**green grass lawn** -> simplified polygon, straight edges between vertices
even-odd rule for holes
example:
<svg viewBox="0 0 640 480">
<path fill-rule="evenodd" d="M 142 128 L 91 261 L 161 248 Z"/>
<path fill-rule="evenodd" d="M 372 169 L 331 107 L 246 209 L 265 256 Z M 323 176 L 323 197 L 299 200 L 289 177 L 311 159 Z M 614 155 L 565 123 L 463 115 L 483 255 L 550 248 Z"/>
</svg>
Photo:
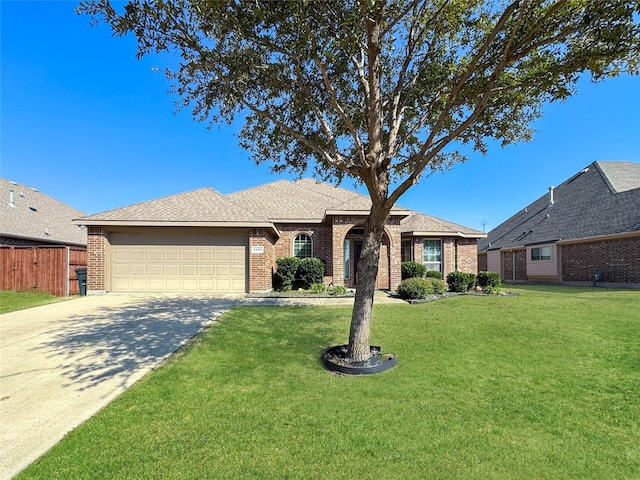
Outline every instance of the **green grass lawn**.
<svg viewBox="0 0 640 480">
<path fill-rule="evenodd" d="M 33 307 L 63 300 L 68 298 L 55 296 L 36 292 L 20 292 L 0 290 L 0 314 Z"/>
<path fill-rule="evenodd" d="M 464 296 L 418 305 L 380 305 L 375 308 L 372 341 L 397 354 L 399 366 L 380 375 L 357 377 L 338 376 L 323 370 L 319 358 L 324 347 L 345 342 L 351 308 L 280 308 L 262 307 L 234 309 L 196 342 L 119 397 L 112 404 L 72 433 L 18 478 L 317 479 L 337 478 L 382 479 L 606 479 L 640 477 L 640 292 L 598 288 L 508 287 L 520 296 Z"/>
</svg>

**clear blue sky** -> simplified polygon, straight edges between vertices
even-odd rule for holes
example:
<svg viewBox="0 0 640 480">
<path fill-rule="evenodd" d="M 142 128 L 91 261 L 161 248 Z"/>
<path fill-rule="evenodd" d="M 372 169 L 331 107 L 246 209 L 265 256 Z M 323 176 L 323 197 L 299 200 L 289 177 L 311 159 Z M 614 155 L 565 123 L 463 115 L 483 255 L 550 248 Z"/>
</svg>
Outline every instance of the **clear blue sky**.
<svg viewBox="0 0 640 480">
<path fill-rule="evenodd" d="M 74 14 L 75 1 L 1 1 L 1 176 L 35 188 L 86 213 L 94 213 L 207 186 L 228 193 L 288 177 L 272 175 L 266 165 L 256 166 L 236 143 L 238 125 L 215 127 L 193 121 L 188 109 L 175 113 L 175 98 L 168 94 L 169 85 L 162 72 L 164 65 L 160 58 L 135 59 L 135 39 L 112 37 L 107 26 L 90 27 L 89 18 Z M 484 217 L 488 231 L 546 192 L 549 185 L 557 185 L 595 160 L 623 160 L 640 162 L 640 79 L 626 76 L 598 84 L 582 81 L 577 95 L 565 103 L 548 105 L 541 120 L 534 124 L 538 132 L 534 142 L 490 150 L 488 155 L 472 154 L 467 163 L 457 165 L 452 171 L 431 176 L 412 188 L 400 201 L 401 205 L 480 230 Z M 353 188 L 348 180 L 342 186 Z"/>
</svg>

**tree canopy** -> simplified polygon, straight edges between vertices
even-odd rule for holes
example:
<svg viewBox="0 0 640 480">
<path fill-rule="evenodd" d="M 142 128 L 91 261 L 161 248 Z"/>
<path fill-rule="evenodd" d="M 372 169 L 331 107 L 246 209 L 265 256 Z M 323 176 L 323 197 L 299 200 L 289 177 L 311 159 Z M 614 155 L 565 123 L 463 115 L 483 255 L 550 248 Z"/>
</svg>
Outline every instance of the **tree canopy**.
<svg viewBox="0 0 640 480">
<path fill-rule="evenodd" d="M 638 74 L 640 51 L 640 2 L 616 0 L 150 0 L 131 1 L 116 10 L 108 0 L 82 0 L 77 10 L 109 24 L 116 35 L 134 34 L 138 39 L 138 56 L 170 50 L 181 58 L 178 67 L 166 71 L 183 107 L 191 108 L 196 119 L 211 122 L 231 121 L 240 114 L 245 122 L 239 136 L 241 145 L 251 151 L 256 162 L 270 162 L 275 172 L 289 170 L 302 174 L 311 168 L 317 178 L 341 180 L 347 175 L 365 184 L 372 202 L 360 264 L 364 287 L 359 284 L 351 330 L 359 320 L 368 329 L 383 226 L 394 203 L 423 175 L 448 168 L 465 159 L 459 147 L 464 144 L 486 154 L 489 140 L 505 145 L 532 139 L 531 125 L 545 103 L 565 99 L 574 94 L 579 76 L 588 71 L 595 82 L 624 72 Z M 368 346 L 352 357 L 361 359 Z"/>
</svg>

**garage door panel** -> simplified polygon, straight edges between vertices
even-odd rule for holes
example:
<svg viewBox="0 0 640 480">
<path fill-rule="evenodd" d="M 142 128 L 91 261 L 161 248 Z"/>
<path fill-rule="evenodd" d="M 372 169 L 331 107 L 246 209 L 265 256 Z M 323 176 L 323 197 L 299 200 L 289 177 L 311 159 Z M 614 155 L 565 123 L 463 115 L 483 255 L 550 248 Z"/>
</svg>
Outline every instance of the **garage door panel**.
<svg viewBox="0 0 640 480">
<path fill-rule="evenodd" d="M 154 230 L 153 234 L 114 233 L 111 237 L 111 291 L 188 292 L 246 292 L 247 272 L 246 264 L 248 239 L 242 235 L 209 235 L 165 234 Z"/>
</svg>

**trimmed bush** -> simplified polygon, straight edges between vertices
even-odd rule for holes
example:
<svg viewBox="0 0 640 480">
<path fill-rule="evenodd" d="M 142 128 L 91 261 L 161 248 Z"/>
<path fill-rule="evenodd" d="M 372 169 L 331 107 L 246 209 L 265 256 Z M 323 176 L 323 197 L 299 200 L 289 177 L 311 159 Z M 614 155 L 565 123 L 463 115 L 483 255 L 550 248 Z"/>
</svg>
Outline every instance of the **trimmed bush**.
<svg viewBox="0 0 640 480">
<path fill-rule="evenodd" d="M 443 276 L 441 272 L 433 270 L 427 270 L 425 274 L 425 278 L 434 278 L 439 280 L 443 280 Z"/>
<path fill-rule="evenodd" d="M 487 287 L 499 287 L 501 283 L 501 275 L 497 272 L 484 271 L 478 273 L 477 278 L 477 284 L 484 289 Z"/>
<path fill-rule="evenodd" d="M 400 297 L 406 300 L 423 299 L 432 294 L 440 294 L 444 293 L 446 288 L 445 283 L 441 280 L 433 278 L 417 278 L 409 278 L 401 282 L 397 289 L 397 292 Z"/>
<path fill-rule="evenodd" d="M 415 278 L 421 278 L 425 276 L 426 268 L 423 264 L 416 262 L 410 261 L 406 261 L 401 263 L 401 273 L 402 279 Z"/>
<path fill-rule="evenodd" d="M 458 271 L 454 271 L 447 275 L 447 282 L 449 289 L 453 292 L 458 292 L 463 293 L 468 291 L 475 287 L 476 279 L 476 275 L 472 273 L 466 273 Z"/>
<path fill-rule="evenodd" d="M 329 293 L 332 295 L 339 296 L 346 295 L 347 291 L 346 287 L 339 285 L 332 288 Z"/>
<path fill-rule="evenodd" d="M 313 257 L 314 258 L 305 258 L 301 259 L 297 272 L 296 278 L 300 280 L 302 283 L 303 288 L 308 289 L 312 284 L 322 284 L 325 271 L 325 264 L 321 259 Z"/>
<path fill-rule="evenodd" d="M 277 259 L 276 258 L 277 267 L 277 271 L 274 275 L 274 289 L 281 291 L 286 291 L 291 290 L 297 272 L 301 262 L 300 258 L 294 257 L 282 257 Z"/>
<path fill-rule="evenodd" d="M 328 287 L 326 284 L 322 283 L 315 283 L 310 286 L 310 290 L 314 293 L 321 294 L 321 293 L 325 293 L 328 291 Z"/>
</svg>

